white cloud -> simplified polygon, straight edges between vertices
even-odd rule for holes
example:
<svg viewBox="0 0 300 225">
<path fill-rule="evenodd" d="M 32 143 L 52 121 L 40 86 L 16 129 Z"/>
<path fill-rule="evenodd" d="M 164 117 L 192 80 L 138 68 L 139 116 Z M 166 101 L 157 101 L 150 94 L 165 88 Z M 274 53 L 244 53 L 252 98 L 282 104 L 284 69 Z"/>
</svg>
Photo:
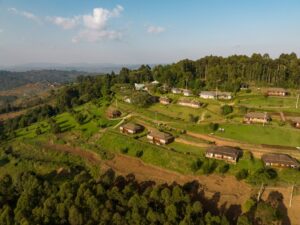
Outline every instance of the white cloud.
<svg viewBox="0 0 300 225">
<path fill-rule="evenodd" d="M 72 18 L 55 17 L 47 17 L 47 20 L 58 26 L 59 26 L 66 30 L 69 29 L 71 29 L 75 27 L 80 23 L 80 19 L 82 19 L 78 16 L 76 16 Z"/>
<path fill-rule="evenodd" d="M 38 23 L 41 23 L 41 19 L 37 16 L 30 12 L 17 10 L 16 8 L 9 8 L 8 11 L 17 15 L 23 16 L 24 17 L 30 20 L 34 21 Z"/>
<path fill-rule="evenodd" d="M 122 6 L 118 5 L 111 10 L 103 8 L 94 8 L 91 14 L 79 15 L 67 18 L 58 16 L 52 17 L 48 17 L 41 19 L 35 15 L 29 12 L 19 10 L 15 8 L 9 8 L 8 11 L 15 14 L 37 22 L 42 24 L 42 21 L 46 21 L 56 25 L 66 30 L 70 29 L 79 28 L 79 32 L 72 38 L 72 42 L 75 43 L 82 41 L 93 42 L 104 40 L 108 40 L 119 39 L 122 37 L 122 33 L 118 31 L 109 28 L 108 21 L 113 18 L 119 17 L 124 10 Z"/>
<path fill-rule="evenodd" d="M 151 26 L 153 25 L 147 27 L 147 32 L 153 34 L 157 34 L 161 33 L 165 31 L 165 28 L 160 26 Z"/>
<path fill-rule="evenodd" d="M 112 30 L 91 30 L 87 29 L 79 32 L 76 36 L 72 38 L 72 42 L 75 43 L 77 43 L 81 41 L 94 42 L 100 41 L 103 40 L 112 40 L 119 39 L 122 37 L 122 33 Z"/>
<path fill-rule="evenodd" d="M 85 15 L 83 16 L 83 20 L 84 26 L 85 26 L 89 29 L 103 29 L 107 25 L 107 21 L 111 18 L 120 16 L 121 12 L 124 10 L 122 6 L 119 5 L 111 11 L 108 10 L 103 8 L 94 8 L 93 10 L 93 14 L 89 15 Z"/>
<path fill-rule="evenodd" d="M 117 17 L 119 17 L 124 9 L 122 6 L 118 5 L 113 9 L 110 12 L 110 10 L 102 8 L 94 8 L 92 14 L 84 15 L 82 17 L 83 27 L 84 27 L 74 38 L 73 36 L 72 42 L 75 43 L 82 41 L 95 42 L 103 40 L 110 40 L 119 39 L 122 37 L 122 33 L 118 31 L 112 30 L 111 30 L 107 28 L 109 19 Z"/>
</svg>

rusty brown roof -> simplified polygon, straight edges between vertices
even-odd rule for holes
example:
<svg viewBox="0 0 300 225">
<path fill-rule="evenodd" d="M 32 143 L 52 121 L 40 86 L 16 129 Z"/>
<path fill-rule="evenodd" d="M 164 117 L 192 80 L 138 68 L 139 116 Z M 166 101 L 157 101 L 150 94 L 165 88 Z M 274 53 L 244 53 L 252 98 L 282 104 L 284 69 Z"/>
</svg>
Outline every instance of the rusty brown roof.
<svg viewBox="0 0 300 225">
<path fill-rule="evenodd" d="M 225 155 L 234 157 L 238 157 L 241 153 L 241 150 L 238 149 L 233 147 L 225 146 L 212 146 L 208 148 L 207 147 L 206 153 L 210 153 L 217 154 Z"/>
<path fill-rule="evenodd" d="M 133 123 L 127 123 L 120 126 L 126 129 L 132 130 L 136 130 L 135 131 L 143 129 L 143 126 L 139 124 Z"/>
<path fill-rule="evenodd" d="M 156 131 L 151 131 L 149 135 L 153 137 L 165 140 L 169 140 L 169 139 L 173 138 L 173 135 L 172 135 L 168 133 L 155 130 Z"/>
<path fill-rule="evenodd" d="M 297 160 L 286 154 L 283 154 L 271 153 L 269 154 L 265 154 L 260 158 L 266 163 L 274 163 L 283 164 L 294 165 L 298 167 L 300 166 L 300 165 Z"/>
<path fill-rule="evenodd" d="M 265 119 L 263 118 L 269 119 L 271 118 L 269 114 L 268 113 L 260 112 L 250 112 L 246 114 L 245 117 L 248 118 L 252 118 Z"/>
<path fill-rule="evenodd" d="M 282 88 L 268 88 L 267 91 L 270 92 L 286 92 L 284 93 L 288 92 L 286 89 Z"/>
<path fill-rule="evenodd" d="M 300 117 L 291 117 L 290 120 L 295 123 L 300 123 Z"/>
</svg>

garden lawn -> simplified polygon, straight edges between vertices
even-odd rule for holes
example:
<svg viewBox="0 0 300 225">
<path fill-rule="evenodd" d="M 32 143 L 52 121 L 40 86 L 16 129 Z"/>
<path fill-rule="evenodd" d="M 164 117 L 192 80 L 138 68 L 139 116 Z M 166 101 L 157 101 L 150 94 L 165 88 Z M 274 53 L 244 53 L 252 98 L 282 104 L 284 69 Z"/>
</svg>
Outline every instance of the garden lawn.
<svg viewBox="0 0 300 225">
<path fill-rule="evenodd" d="M 253 124 L 249 125 L 243 124 L 221 124 L 220 127 L 225 129 L 225 132 L 221 132 L 217 131 L 215 134 L 222 137 L 238 140 L 249 143 L 256 144 L 268 144 L 273 145 L 290 146 L 295 147 L 300 146 L 300 131 L 296 129 L 287 127 L 282 127 L 274 125 L 265 125 L 267 126 Z"/>
</svg>

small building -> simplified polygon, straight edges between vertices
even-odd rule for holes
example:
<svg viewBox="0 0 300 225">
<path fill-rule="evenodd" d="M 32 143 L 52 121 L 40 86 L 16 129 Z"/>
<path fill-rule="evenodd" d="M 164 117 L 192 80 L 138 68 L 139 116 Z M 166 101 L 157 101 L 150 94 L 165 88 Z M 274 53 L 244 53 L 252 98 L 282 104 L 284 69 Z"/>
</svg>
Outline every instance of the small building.
<svg viewBox="0 0 300 225">
<path fill-rule="evenodd" d="M 217 97 L 217 93 L 214 91 L 201 91 L 199 95 L 201 97 L 199 98 L 208 99 L 216 99 Z"/>
<path fill-rule="evenodd" d="M 221 99 L 228 100 L 232 99 L 232 94 L 230 92 L 226 92 L 212 91 L 203 91 L 201 92 L 200 93 L 200 98 L 207 99 Z"/>
<path fill-rule="evenodd" d="M 199 108 L 201 107 L 201 103 L 197 101 L 185 99 L 182 99 L 178 101 L 177 104 L 182 106 L 186 106 L 194 108 Z"/>
<path fill-rule="evenodd" d="M 181 92 L 181 89 L 177 88 L 172 88 L 171 91 L 173 94 L 181 94 L 182 90 Z"/>
<path fill-rule="evenodd" d="M 144 129 L 145 128 L 141 125 L 134 123 L 126 123 L 128 124 L 124 124 L 120 126 L 120 131 L 123 133 L 130 134 L 134 134 L 142 132 Z"/>
<path fill-rule="evenodd" d="M 280 167 L 291 168 L 297 168 L 297 170 L 300 166 L 300 165 L 297 160 L 286 154 L 268 153 L 270 154 L 264 154 L 261 158 L 265 165 L 266 166 Z"/>
<path fill-rule="evenodd" d="M 244 117 L 244 118 L 243 122 L 246 123 L 250 124 L 253 123 L 267 123 L 271 121 L 271 118 L 269 114 L 265 112 L 266 113 L 260 112 L 251 112 L 247 113 Z"/>
<path fill-rule="evenodd" d="M 116 118 L 120 117 L 122 113 L 118 110 L 114 109 L 109 109 L 107 112 L 107 116 L 110 118 Z"/>
<path fill-rule="evenodd" d="M 229 92 L 217 92 L 217 97 L 218 99 L 231 100 L 232 98 L 232 94 Z"/>
<path fill-rule="evenodd" d="M 135 90 L 140 91 L 145 89 L 145 85 L 141 83 L 135 83 L 134 86 L 135 86 Z"/>
<path fill-rule="evenodd" d="M 223 146 L 213 146 L 211 147 L 210 147 L 206 150 L 205 157 L 210 158 L 212 158 L 222 160 L 229 162 L 236 163 L 241 155 L 242 153 L 243 152 L 239 149 L 233 147 Z"/>
<path fill-rule="evenodd" d="M 193 92 L 191 90 L 185 89 L 183 91 L 183 95 L 186 96 L 193 96 Z"/>
<path fill-rule="evenodd" d="M 300 129 L 300 117 L 292 117 L 294 118 L 290 118 L 291 123 L 293 127 L 298 128 Z"/>
<path fill-rule="evenodd" d="M 158 85 L 160 83 L 156 80 L 155 80 L 151 82 L 151 84 L 156 85 Z"/>
<path fill-rule="evenodd" d="M 163 145 L 173 142 L 175 138 L 174 137 L 174 136 L 168 133 L 157 131 L 151 131 L 147 136 L 147 138 L 150 142 L 154 144 Z"/>
<path fill-rule="evenodd" d="M 170 104 L 171 103 L 171 99 L 167 97 L 160 97 L 159 100 L 160 103 L 166 105 Z"/>
<path fill-rule="evenodd" d="M 288 91 L 286 89 L 282 88 L 269 88 L 267 91 L 267 95 L 270 96 L 284 96 L 288 95 Z"/>
</svg>

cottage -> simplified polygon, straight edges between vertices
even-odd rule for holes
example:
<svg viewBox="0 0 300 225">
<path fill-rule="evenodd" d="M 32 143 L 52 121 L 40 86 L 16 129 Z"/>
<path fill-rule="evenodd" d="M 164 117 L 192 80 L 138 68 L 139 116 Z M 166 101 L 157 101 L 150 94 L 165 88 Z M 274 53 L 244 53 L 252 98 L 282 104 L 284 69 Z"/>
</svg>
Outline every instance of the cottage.
<svg viewBox="0 0 300 225">
<path fill-rule="evenodd" d="M 213 158 L 226 161 L 229 162 L 236 163 L 241 155 L 242 153 L 242 151 L 238 149 L 233 147 L 221 146 L 213 146 L 211 147 L 210 147 L 206 150 L 205 157 L 209 158 Z"/>
<path fill-rule="evenodd" d="M 156 85 L 158 85 L 160 83 L 156 80 L 155 80 L 151 82 L 151 84 Z"/>
<path fill-rule="evenodd" d="M 120 132 L 130 134 L 134 134 L 142 132 L 144 129 L 145 128 L 141 125 L 133 123 L 126 123 L 128 124 L 124 124 L 120 126 Z"/>
<path fill-rule="evenodd" d="M 191 90 L 185 89 L 183 91 L 183 95 L 186 96 L 193 96 L 193 94 Z"/>
<path fill-rule="evenodd" d="M 294 128 L 299 128 L 300 130 L 300 117 L 294 117 L 290 119 L 292 126 L 296 127 Z"/>
<path fill-rule="evenodd" d="M 175 138 L 174 137 L 174 136 L 168 133 L 157 131 L 154 131 L 150 132 L 147 136 L 147 138 L 150 142 L 154 144 L 163 145 L 173 142 Z"/>
<path fill-rule="evenodd" d="M 230 92 L 226 92 L 210 91 L 203 91 L 201 92 L 200 93 L 200 98 L 207 99 L 221 99 L 228 100 L 232 99 L 232 94 Z"/>
<path fill-rule="evenodd" d="M 272 120 L 271 119 L 271 118 L 269 114 L 261 112 L 251 112 L 247 113 L 244 117 L 244 123 L 249 123 L 247 124 L 256 123 L 267 123 Z"/>
<path fill-rule="evenodd" d="M 178 88 L 172 88 L 171 91 L 173 94 L 181 94 L 181 90 Z"/>
<path fill-rule="evenodd" d="M 288 95 L 288 91 L 286 89 L 280 88 L 269 88 L 267 91 L 267 95 L 270 96 L 284 96 Z"/>
<path fill-rule="evenodd" d="M 145 86 L 144 84 L 140 83 L 135 83 L 134 85 L 136 90 L 139 91 L 144 90 Z"/>
<path fill-rule="evenodd" d="M 121 116 L 121 112 L 119 110 L 113 109 L 109 109 L 107 112 L 107 116 L 110 118 L 117 118 Z"/>
<path fill-rule="evenodd" d="M 232 99 L 232 94 L 229 92 L 217 92 L 217 98 L 220 99 L 228 100 Z"/>
<path fill-rule="evenodd" d="M 299 168 L 300 166 L 300 165 L 297 160 L 286 154 L 279 154 L 271 153 L 269 154 L 264 154 L 261 158 L 265 165 L 266 166 L 282 167 L 291 168 Z"/>
<path fill-rule="evenodd" d="M 200 103 L 196 101 L 184 99 L 182 99 L 178 101 L 177 104 L 182 106 L 186 106 L 194 108 L 199 108 L 201 107 L 201 103 Z"/>
<path fill-rule="evenodd" d="M 167 97 L 160 97 L 159 102 L 162 104 L 167 105 L 171 103 L 171 99 Z"/>
<path fill-rule="evenodd" d="M 201 91 L 199 95 L 201 97 L 199 98 L 208 99 L 216 99 L 217 97 L 217 93 L 214 91 Z"/>
</svg>

